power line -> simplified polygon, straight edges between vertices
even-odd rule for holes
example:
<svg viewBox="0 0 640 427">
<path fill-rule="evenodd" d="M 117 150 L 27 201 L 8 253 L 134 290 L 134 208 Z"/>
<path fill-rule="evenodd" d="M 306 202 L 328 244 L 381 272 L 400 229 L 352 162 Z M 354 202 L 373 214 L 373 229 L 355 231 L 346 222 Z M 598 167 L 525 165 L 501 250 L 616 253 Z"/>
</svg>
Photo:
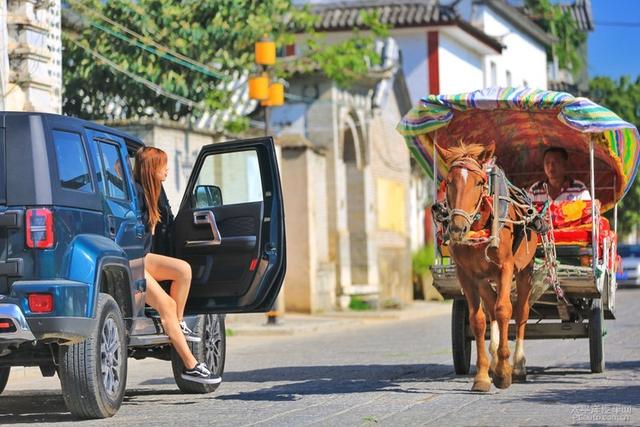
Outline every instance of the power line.
<svg viewBox="0 0 640 427">
<path fill-rule="evenodd" d="M 95 10 L 89 8 L 76 0 L 67 0 L 70 5 L 81 8 L 91 15 L 111 25 L 141 41 L 146 48 L 138 46 L 148 51 L 147 43 L 153 46 L 158 50 L 174 57 L 158 55 L 186 67 L 185 63 L 189 64 L 195 67 L 194 69 L 207 75 L 215 77 L 227 81 L 229 77 L 217 71 L 211 67 L 186 56 L 174 50 L 136 32 L 109 18 Z M 107 30 L 98 24 L 92 23 L 92 25 L 132 44 L 137 43 L 123 35 L 112 30 Z M 176 62 L 175 58 L 183 62 Z"/>
<path fill-rule="evenodd" d="M 69 36 L 64 33 L 62 34 L 75 45 L 117 71 L 124 74 L 130 78 L 152 90 L 157 94 L 171 99 L 195 109 L 202 109 L 204 106 L 202 102 L 197 102 L 181 96 L 167 91 L 160 86 L 129 71 L 120 66 L 97 52 L 81 44 Z"/>
<path fill-rule="evenodd" d="M 91 22 L 91 26 L 117 38 L 160 57 L 195 71 L 197 71 L 210 77 L 217 78 L 222 78 L 220 73 L 213 73 L 210 71 L 201 67 L 193 65 L 180 59 L 160 52 L 156 49 L 135 40 L 133 40 L 118 32 L 96 23 Z"/>
<path fill-rule="evenodd" d="M 599 26 L 624 27 L 640 27 L 640 22 L 631 22 L 609 21 L 597 21 L 599 22 L 594 22 L 594 25 Z"/>
</svg>

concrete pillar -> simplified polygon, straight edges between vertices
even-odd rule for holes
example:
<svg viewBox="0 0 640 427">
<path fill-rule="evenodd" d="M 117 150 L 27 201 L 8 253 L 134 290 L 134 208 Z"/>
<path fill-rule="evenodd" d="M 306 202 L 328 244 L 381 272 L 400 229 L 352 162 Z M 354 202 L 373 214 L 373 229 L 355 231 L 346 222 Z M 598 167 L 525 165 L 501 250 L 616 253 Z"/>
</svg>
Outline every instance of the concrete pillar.
<svg viewBox="0 0 640 427">
<path fill-rule="evenodd" d="M 345 290 L 349 289 L 352 283 L 351 270 L 348 222 L 347 218 L 346 181 L 346 170 L 339 145 L 340 141 L 338 107 L 335 101 L 337 90 L 331 82 L 317 83 L 319 98 L 309 106 L 307 117 L 307 137 L 315 145 L 327 149 L 326 162 L 327 213 L 328 231 L 328 254 L 330 263 L 335 263 L 336 269 L 336 282 L 339 305 L 344 307 L 349 301 L 349 296 L 343 297 Z"/>
<path fill-rule="evenodd" d="M 328 234 L 326 208 L 325 158 L 323 153 L 312 147 L 310 142 L 298 136 L 279 138 L 279 143 L 283 145 L 282 154 L 282 182 L 286 216 L 287 244 L 287 270 L 285 303 L 287 311 L 315 313 L 333 309 L 335 302 L 335 270 L 328 259 L 328 249 L 327 238 Z"/>
</svg>

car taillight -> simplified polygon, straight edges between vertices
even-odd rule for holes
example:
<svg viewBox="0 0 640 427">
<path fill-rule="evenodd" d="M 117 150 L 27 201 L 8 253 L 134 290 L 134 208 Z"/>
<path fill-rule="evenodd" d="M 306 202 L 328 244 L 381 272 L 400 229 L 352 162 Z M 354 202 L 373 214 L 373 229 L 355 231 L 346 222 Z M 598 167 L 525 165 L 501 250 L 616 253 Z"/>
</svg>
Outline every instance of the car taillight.
<svg viewBox="0 0 640 427">
<path fill-rule="evenodd" d="M 0 318 L 0 333 L 7 332 L 15 332 L 16 328 L 12 320 L 10 319 Z"/>
<path fill-rule="evenodd" d="M 29 308 L 32 312 L 37 313 L 47 313 L 53 311 L 53 296 L 50 294 L 45 294 L 33 293 L 28 295 L 28 302 Z"/>
<path fill-rule="evenodd" d="M 46 208 L 38 208 L 36 209 L 28 209 L 26 213 L 26 239 L 27 247 L 32 248 L 49 248 L 53 247 L 55 243 L 53 225 L 53 215 L 52 211 Z"/>
</svg>

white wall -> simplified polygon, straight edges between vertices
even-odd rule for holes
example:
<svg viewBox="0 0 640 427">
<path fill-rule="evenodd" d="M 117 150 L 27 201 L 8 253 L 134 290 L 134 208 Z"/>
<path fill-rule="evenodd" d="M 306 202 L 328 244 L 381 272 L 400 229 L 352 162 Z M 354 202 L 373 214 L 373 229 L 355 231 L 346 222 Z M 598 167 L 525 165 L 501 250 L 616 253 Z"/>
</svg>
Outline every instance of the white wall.
<svg viewBox="0 0 640 427">
<path fill-rule="evenodd" d="M 510 23 L 485 6 L 478 10 L 478 19 L 486 33 L 497 38 L 507 47 L 503 49 L 502 55 L 490 55 L 485 58 L 485 86 L 491 86 L 491 61 L 496 64 L 498 86 L 507 86 L 507 72 L 511 72 L 511 86 L 525 86 L 542 89 L 547 89 L 547 59 L 545 47 L 530 37 L 524 34 Z"/>
<path fill-rule="evenodd" d="M 440 32 L 439 37 L 439 69 L 440 93 L 450 93 L 466 92 L 478 89 L 483 87 L 484 80 L 482 55 L 472 51 L 453 39 Z"/>
<path fill-rule="evenodd" d="M 402 63 L 402 67 L 410 96 L 412 105 L 416 104 L 420 99 L 424 97 L 429 93 L 428 82 L 429 77 L 428 66 L 427 31 L 424 29 L 409 31 L 392 31 L 391 35 L 396 41 L 401 51 Z"/>
</svg>

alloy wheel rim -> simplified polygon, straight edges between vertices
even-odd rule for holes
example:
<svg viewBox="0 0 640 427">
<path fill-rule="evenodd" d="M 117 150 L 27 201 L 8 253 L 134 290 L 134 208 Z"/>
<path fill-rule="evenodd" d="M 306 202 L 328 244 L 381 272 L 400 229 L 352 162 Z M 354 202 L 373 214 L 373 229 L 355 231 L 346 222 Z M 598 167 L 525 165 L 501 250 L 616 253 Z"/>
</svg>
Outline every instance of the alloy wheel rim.
<svg viewBox="0 0 640 427">
<path fill-rule="evenodd" d="M 101 368 L 102 382 L 105 390 L 109 397 L 113 397 L 117 395 L 121 380 L 120 375 L 121 361 L 122 357 L 117 326 L 115 322 L 112 318 L 108 318 L 104 324 L 101 333 L 100 353 L 101 359 Z"/>
<path fill-rule="evenodd" d="M 221 359 L 221 338 L 220 323 L 217 316 L 213 315 L 207 315 L 205 321 L 204 335 L 205 351 L 205 358 L 207 366 L 215 373 L 218 373 Z"/>
</svg>

